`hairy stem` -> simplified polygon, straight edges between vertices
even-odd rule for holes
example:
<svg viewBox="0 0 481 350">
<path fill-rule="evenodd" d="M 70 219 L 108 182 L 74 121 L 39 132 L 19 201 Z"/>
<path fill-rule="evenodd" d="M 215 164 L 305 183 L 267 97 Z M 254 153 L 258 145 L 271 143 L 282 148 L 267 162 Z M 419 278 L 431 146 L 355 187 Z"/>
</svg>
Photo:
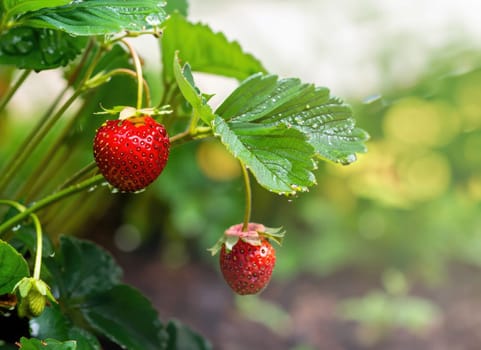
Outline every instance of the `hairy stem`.
<svg viewBox="0 0 481 350">
<path fill-rule="evenodd" d="M 13 86 L 9 89 L 7 93 L 3 98 L 0 103 L 0 112 L 4 111 L 3 110 L 9 102 L 19 88 L 27 78 L 32 71 L 31 69 L 26 69 L 22 74 L 17 80 Z"/>
<path fill-rule="evenodd" d="M 40 277 L 42 261 L 43 239 L 43 235 L 42 228 L 40 222 L 38 218 L 35 214 L 31 213 L 30 216 L 32 219 L 35 227 L 36 235 L 36 250 L 34 268 L 33 278 L 39 281 Z"/>
<path fill-rule="evenodd" d="M 33 278 L 38 280 L 40 277 L 41 267 L 42 261 L 43 239 L 43 234 L 41 225 L 39 220 L 37 216 L 33 213 L 29 213 L 28 216 L 30 216 L 34 224 L 35 229 L 36 233 L 36 253 L 35 258 Z M 25 213 L 28 209 L 20 203 L 14 201 L 8 200 L 0 200 L 0 204 L 3 204 L 11 206 L 18 210 L 21 214 Z"/>
<path fill-rule="evenodd" d="M 11 179 L 12 175 L 17 171 L 21 164 L 18 159 L 25 157 L 25 150 L 31 145 L 32 141 L 36 136 L 42 127 L 52 115 L 53 112 L 57 106 L 68 90 L 69 86 L 66 86 L 59 94 L 51 105 L 39 121 L 24 140 L 8 163 L 4 166 L 3 170 L 4 176 L 0 178 L 0 193 L 2 193 L 5 189 Z M 8 173 L 8 177 L 6 176 Z"/>
<path fill-rule="evenodd" d="M 81 169 L 64 182 L 58 189 L 59 190 L 63 189 L 71 185 L 86 175 L 90 172 L 97 168 L 97 164 L 94 162 L 92 162 L 87 165 Z"/>
<path fill-rule="evenodd" d="M 141 63 L 139 57 L 137 53 L 134 49 L 129 42 L 124 39 L 120 41 L 125 45 L 126 45 L 134 62 L 135 70 L 137 74 L 137 109 L 141 109 L 143 104 L 143 88 L 144 82 Z"/>
<path fill-rule="evenodd" d="M 34 203 L 23 211 L 2 223 L 0 226 L 0 237 L 2 237 L 5 232 L 15 226 L 19 224 L 26 218 L 30 215 L 62 199 L 100 184 L 104 181 L 103 175 L 97 175 L 95 176 L 75 185 L 72 185 L 61 190 L 55 192 Z"/>
<path fill-rule="evenodd" d="M 106 77 L 110 77 L 115 75 L 122 74 L 128 75 L 132 77 L 138 81 L 138 77 L 137 73 L 129 69 L 123 68 L 118 68 L 113 70 L 106 74 Z M 147 106 L 150 106 L 151 102 L 151 96 L 150 89 L 145 79 L 142 79 L 143 87 Z"/>
<path fill-rule="evenodd" d="M 245 189 L 245 211 L 243 224 L 242 231 L 247 231 L 249 222 L 250 222 L 252 203 L 252 192 L 250 183 L 250 179 L 248 171 L 245 165 L 242 162 L 240 163 L 241 167 L 244 181 Z"/>
<path fill-rule="evenodd" d="M 169 138 L 170 143 L 171 147 L 175 147 L 179 145 L 195 139 L 199 139 L 208 137 L 212 135 L 212 129 L 209 127 L 198 127 L 192 131 L 188 129 Z"/>
<path fill-rule="evenodd" d="M 50 130 L 57 121 L 70 106 L 81 93 L 81 90 L 76 90 L 72 95 L 54 115 L 50 118 L 40 127 L 32 138 L 28 142 L 25 147 L 19 150 L 17 157 L 13 159 L 13 162 L 10 167 L 7 168 L 3 177 L 0 181 L 0 190 L 11 181 L 14 176 L 21 166 L 27 159 L 31 155 L 33 151 Z"/>
</svg>

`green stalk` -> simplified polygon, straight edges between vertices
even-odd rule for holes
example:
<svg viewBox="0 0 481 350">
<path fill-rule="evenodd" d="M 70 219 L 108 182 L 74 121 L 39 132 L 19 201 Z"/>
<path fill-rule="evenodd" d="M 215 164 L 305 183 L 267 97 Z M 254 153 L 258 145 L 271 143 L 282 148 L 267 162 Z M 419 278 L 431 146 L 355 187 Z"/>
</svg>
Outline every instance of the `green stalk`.
<svg viewBox="0 0 481 350">
<path fill-rule="evenodd" d="M 17 172 L 21 166 L 27 159 L 33 151 L 50 130 L 57 121 L 76 99 L 82 92 L 80 90 L 76 90 L 72 95 L 55 114 L 45 123 L 40 127 L 32 138 L 28 140 L 27 144 L 24 148 L 20 148 L 16 158 L 13 159 L 13 162 L 10 167 L 7 168 L 3 177 L 0 181 L 0 191 L 10 182 Z"/>
<path fill-rule="evenodd" d="M 17 197 L 25 199 L 27 191 L 31 192 L 30 197 L 36 192 L 31 190 L 37 183 L 37 187 L 44 187 L 45 182 L 44 180 L 52 177 L 47 177 L 47 169 L 57 164 L 53 161 L 58 154 L 59 150 L 75 124 L 80 118 L 85 107 L 89 103 L 89 99 L 85 99 L 82 106 L 78 110 L 74 117 L 69 120 L 67 124 L 63 128 L 62 132 L 57 136 L 55 141 L 49 145 L 48 151 L 44 154 L 42 154 L 42 160 L 38 163 L 36 165 L 28 181 L 23 186 Z"/>
<path fill-rule="evenodd" d="M 93 170 L 97 168 L 97 164 L 95 162 L 91 162 L 83 168 L 81 169 L 71 177 L 64 182 L 58 189 L 59 190 L 63 189 L 71 185 Z"/>
<path fill-rule="evenodd" d="M 252 203 L 252 192 L 250 183 L 250 179 L 248 171 L 245 165 L 241 162 L 240 163 L 241 167 L 244 181 L 245 189 L 245 211 L 243 224 L 242 231 L 247 231 L 249 222 L 250 222 Z"/>
<path fill-rule="evenodd" d="M 28 214 L 33 221 L 35 227 L 36 235 L 36 253 L 34 267 L 34 271 L 33 278 L 38 280 L 40 279 L 41 265 L 42 261 L 43 239 L 43 234 L 41 225 L 39 220 L 37 216 L 33 213 Z M 9 205 L 13 207 L 23 214 L 29 209 L 17 202 L 9 200 L 0 200 L 0 204 L 4 204 Z"/>
<path fill-rule="evenodd" d="M 143 104 L 143 76 L 141 63 L 138 55 L 131 45 L 125 40 L 121 40 L 122 43 L 127 46 L 127 47 L 134 62 L 135 70 L 137 74 L 137 106 L 136 104 L 137 109 L 141 109 Z"/>
<path fill-rule="evenodd" d="M 35 198 L 42 192 L 47 193 L 53 189 L 48 186 L 52 184 L 54 178 L 60 173 L 59 171 L 65 164 L 68 160 L 70 155 L 65 148 L 60 148 L 52 156 L 49 162 L 44 165 L 44 167 L 37 167 L 38 170 L 33 170 L 32 173 L 36 176 L 30 176 L 28 180 L 13 198 L 21 199 L 25 202 L 29 202 Z"/>
<path fill-rule="evenodd" d="M 76 79 L 83 66 L 86 64 L 88 57 L 93 48 L 94 44 L 93 40 L 91 40 L 85 51 L 83 56 L 76 68 L 68 80 L 67 84 L 41 118 L 36 125 L 18 148 L 16 152 L 4 169 L 10 169 L 13 167 L 17 168 L 22 164 L 18 164 L 18 158 L 24 157 L 25 149 L 31 145 L 32 141 L 51 117 L 54 111 L 69 89 Z M 0 178 L 0 193 L 4 190 L 10 180 L 10 174 L 8 178 Z M 8 172 L 15 173 L 17 169 L 12 170 Z M 97 53 L 96 60 L 101 56 Z M 93 68 L 89 66 L 91 74 Z M 82 83 L 87 80 L 85 78 Z"/>
<path fill-rule="evenodd" d="M 43 234 L 41 225 L 37 215 L 36 215 L 32 213 L 30 215 L 33 221 L 35 227 L 36 235 L 36 253 L 35 258 L 33 278 L 39 281 L 40 277 L 42 261 L 43 239 Z"/>
<path fill-rule="evenodd" d="M 22 155 L 25 151 L 26 147 L 28 147 L 32 140 L 47 121 L 51 116 L 54 110 L 67 91 L 69 87 L 67 85 L 60 93 L 50 107 L 44 114 L 42 117 L 26 138 L 24 140 L 22 144 L 18 147 L 16 152 L 7 164 L 4 166 L 3 171 L 6 173 L 13 167 L 17 168 L 20 165 L 15 165 L 17 161 Z M 8 179 L 4 177 L 0 178 L 0 193 L 3 192 L 11 179 L 11 173 Z M 18 169 L 14 169 L 13 173 Z"/>
<path fill-rule="evenodd" d="M 0 237 L 2 237 L 5 232 L 15 226 L 19 224 L 26 218 L 30 215 L 62 199 L 77 193 L 85 190 L 91 187 L 98 185 L 104 181 L 103 175 L 97 175 L 93 177 L 82 182 L 65 188 L 49 195 L 34 203 L 30 206 L 25 209 L 25 210 L 4 222 L 0 226 Z"/>
<path fill-rule="evenodd" d="M 13 86 L 9 89 L 6 95 L 5 95 L 0 103 L 0 114 L 6 106 L 19 88 L 27 78 L 32 71 L 31 69 L 26 69 L 23 73 L 17 80 Z"/>
<path fill-rule="evenodd" d="M 137 73 L 129 69 L 123 68 L 117 68 L 105 74 L 105 79 L 108 80 L 107 78 L 111 77 L 118 74 L 122 74 L 130 76 L 137 80 L 138 83 Z M 143 88 L 145 92 L 146 105 L 150 107 L 151 101 L 151 96 L 150 89 L 147 83 L 143 78 L 142 80 Z"/>
</svg>

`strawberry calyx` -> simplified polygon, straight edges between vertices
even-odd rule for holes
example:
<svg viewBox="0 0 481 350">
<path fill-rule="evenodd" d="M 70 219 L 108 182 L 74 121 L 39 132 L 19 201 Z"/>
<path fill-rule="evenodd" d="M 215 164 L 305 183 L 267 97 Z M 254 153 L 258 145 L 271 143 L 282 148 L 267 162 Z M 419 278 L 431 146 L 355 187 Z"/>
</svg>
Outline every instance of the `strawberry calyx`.
<svg viewBox="0 0 481 350">
<path fill-rule="evenodd" d="M 233 247 L 240 239 L 245 242 L 255 246 L 260 246 L 265 238 L 266 239 L 272 240 L 281 246 L 285 231 L 282 227 L 276 228 L 271 228 L 258 223 L 248 223 L 247 229 L 243 229 L 244 224 L 240 223 L 229 227 L 214 245 L 214 246 L 207 250 L 211 252 L 212 256 L 216 255 L 224 244 L 228 251 L 231 251 Z"/>
<path fill-rule="evenodd" d="M 131 106 L 115 106 L 109 109 L 102 107 L 102 111 L 95 114 L 103 115 L 105 114 L 114 115 L 119 115 L 119 120 L 123 120 L 131 118 L 139 117 L 144 116 L 148 116 L 152 117 L 162 115 L 171 114 L 172 112 L 170 105 L 165 105 L 159 108 L 156 107 L 144 108 L 139 109 Z"/>
<path fill-rule="evenodd" d="M 20 317 L 37 317 L 43 312 L 44 308 L 52 302 L 58 303 L 50 291 L 50 287 L 42 280 L 31 277 L 25 277 L 17 283 L 17 284 L 14 288 L 14 293 L 17 293 L 20 300 L 18 307 L 18 313 Z"/>
</svg>

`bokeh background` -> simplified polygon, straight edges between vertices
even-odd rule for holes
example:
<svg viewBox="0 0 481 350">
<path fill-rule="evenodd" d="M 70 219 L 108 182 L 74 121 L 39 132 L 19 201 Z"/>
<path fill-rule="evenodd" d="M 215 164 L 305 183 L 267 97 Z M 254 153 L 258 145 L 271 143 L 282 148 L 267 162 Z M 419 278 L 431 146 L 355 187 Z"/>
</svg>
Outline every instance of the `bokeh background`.
<svg viewBox="0 0 481 350">
<path fill-rule="evenodd" d="M 351 104 L 359 126 L 370 132 L 369 151 L 350 166 L 321 164 L 317 176 L 319 185 L 309 193 L 288 199 L 254 187 L 253 219 L 269 226 L 284 226 L 288 235 L 278 254 L 276 269 L 270 287 L 257 297 L 236 298 L 221 279 L 215 259 L 206 251 L 227 227 L 242 220 L 244 191 L 238 166 L 218 143 L 204 142 L 176 148 L 162 177 L 144 193 L 138 195 L 114 194 L 101 190 L 86 194 L 81 206 L 74 202 L 75 216 L 67 205 L 52 209 L 44 215 L 49 221 L 48 231 L 55 235 L 69 233 L 93 239 L 111 250 L 126 271 L 126 279 L 144 291 L 153 300 L 162 318 L 176 317 L 208 337 L 217 349 L 282 349 L 299 350 L 412 349 L 479 349 L 481 345 L 481 204 L 481 5 L 476 1 L 386 1 L 372 0 L 354 1 L 276 0 L 252 1 L 191 0 L 190 19 L 207 23 L 258 57 L 270 72 L 325 86 Z M 9 106 L 9 122 L 0 131 L 21 135 L 25 126 L 46 108 L 44 100 L 58 91 L 62 77 L 59 72 L 43 72 L 31 77 Z M 195 75 L 203 91 L 217 93 L 211 103 L 219 103 L 237 83 L 205 75 Z M 66 156 L 65 168 L 89 161 L 92 131 L 87 128 L 80 142 L 82 151 Z M 150 77 L 158 75 L 159 52 L 148 39 L 135 42 L 151 70 Z M 3 159 L 14 145 L 2 138 L 0 153 Z"/>
</svg>

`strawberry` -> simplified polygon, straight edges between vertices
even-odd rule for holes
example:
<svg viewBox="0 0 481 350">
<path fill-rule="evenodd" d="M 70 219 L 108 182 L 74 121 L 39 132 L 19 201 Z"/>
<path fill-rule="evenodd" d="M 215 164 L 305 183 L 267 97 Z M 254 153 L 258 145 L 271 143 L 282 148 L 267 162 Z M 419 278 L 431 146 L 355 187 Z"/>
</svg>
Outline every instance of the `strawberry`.
<svg viewBox="0 0 481 350">
<path fill-rule="evenodd" d="M 254 294 L 258 293 L 266 287 L 270 280 L 276 261 L 275 250 L 269 241 L 269 238 L 273 239 L 279 243 L 285 233 L 280 229 L 276 229 L 266 228 L 263 224 L 249 223 L 247 229 L 243 231 L 243 224 L 235 225 L 226 230 L 224 235 L 211 250 L 214 255 L 220 249 L 220 268 L 224 278 L 228 285 L 237 293 L 241 295 Z"/>
<path fill-rule="evenodd" d="M 121 120 L 108 120 L 97 130 L 94 141 L 93 150 L 95 160 L 100 171 L 107 181 L 114 187 L 123 192 L 134 192 L 145 188 L 157 178 L 163 170 L 168 159 L 170 144 L 168 136 L 164 126 L 149 116 L 134 116 Z"/>
<path fill-rule="evenodd" d="M 256 294 L 265 288 L 270 280 L 276 261 L 275 250 L 267 239 L 261 239 L 261 245 L 253 245 L 240 239 L 229 252 L 224 243 L 220 253 L 220 267 L 225 280 L 230 287 L 237 293 L 241 295 Z"/>
</svg>

